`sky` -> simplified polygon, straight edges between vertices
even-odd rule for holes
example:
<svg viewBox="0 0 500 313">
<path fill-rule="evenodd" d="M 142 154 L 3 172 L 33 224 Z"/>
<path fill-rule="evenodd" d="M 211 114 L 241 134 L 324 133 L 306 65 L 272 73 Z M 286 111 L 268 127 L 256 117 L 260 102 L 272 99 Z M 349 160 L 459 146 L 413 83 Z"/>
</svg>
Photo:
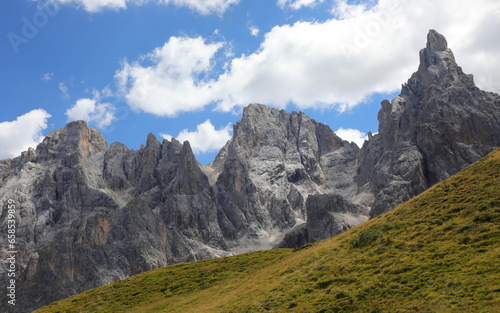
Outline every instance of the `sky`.
<svg viewBox="0 0 500 313">
<path fill-rule="evenodd" d="M 30 147 L 35 147 L 49 132 L 65 126 L 69 122 L 82 119 L 101 131 L 108 144 L 118 141 L 135 150 L 145 143 L 148 133 L 153 133 L 159 140 L 175 138 L 182 142 L 188 140 L 198 160 L 205 165 L 214 159 L 218 150 L 232 137 L 232 127 L 241 117 L 243 108 L 251 103 L 261 103 L 279 109 L 302 111 L 318 121 L 328 125 L 342 138 L 361 145 L 368 132 L 376 133 L 378 129 L 377 115 L 382 99 L 392 99 L 418 67 L 418 51 L 425 47 L 428 29 L 435 29 L 446 37 L 458 63 L 466 73 L 474 75 L 476 85 L 482 89 L 500 93 L 500 1 L 496 0 L 368 0 L 364 1 L 334 0 L 1 0 L 0 8 L 0 159 L 15 157 Z"/>
</svg>

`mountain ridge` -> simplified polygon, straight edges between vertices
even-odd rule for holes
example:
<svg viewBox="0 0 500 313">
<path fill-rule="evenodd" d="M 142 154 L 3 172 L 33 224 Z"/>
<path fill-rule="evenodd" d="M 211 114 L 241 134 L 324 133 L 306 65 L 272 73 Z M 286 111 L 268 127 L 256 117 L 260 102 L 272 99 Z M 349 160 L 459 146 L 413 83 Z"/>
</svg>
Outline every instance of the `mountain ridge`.
<svg viewBox="0 0 500 313">
<path fill-rule="evenodd" d="M 37 313 L 94 311 L 105 312 L 250 312 L 264 311 L 283 312 L 365 312 L 384 311 L 413 312 L 418 311 L 441 312 L 499 312 L 500 296 L 500 265 L 497 261 L 500 251 L 500 190 L 496 187 L 500 181 L 500 148 L 449 179 L 435 185 L 420 195 L 390 211 L 337 236 L 295 250 L 283 249 L 260 251 L 235 256 L 175 265 L 148 272 L 74 296 L 40 309 Z"/>
<path fill-rule="evenodd" d="M 454 174 L 500 145 L 500 96 L 479 90 L 474 84 L 472 76 L 464 74 L 455 61 L 444 36 L 431 29 L 426 48 L 420 51 L 420 67 L 402 87 L 401 94 L 391 101 L 384 100 L 379 115 L 379 134 L 371 135 L 361 148 L 340 138 L 326 125 L 315 121 L 302 112 L 288 112 L 253 103 L 244 109 L 242 119 L 234 125 L 233 138 L 221 149 L 214 162 L 203 168 L 196 159 L 188 142 L 181 143 L 174 139 L 160 142 L 152 132 L 139 150 L 131 150 L 119 142 L 108 145 L 100 133 L 83 121 L 73 122 L 62 128 L 49 133 L 36 149 L 30 149 L 14 159 L 0 160 L 1 227 L 7 229 L 5 199 L 14 199 L 22 209 L 18 214 L 18 297 L 25 300 L 13 311 L 30 310 L 79 292 L 142 272 L 180 262 L 187 262 L 275 247 L 294 247 L 333 236 L 385 212 L 422 192 L 437 182 Z M 5 301 L 5 294 L 0 294 L 0 301 Z M 0 256 L 5 261 L 3 249 Z"/>
<path fill-rule="evenodd" d="M 419 52 L 420 64 L 418 69 L 402 87 L 401 93 L 390 102 L 386 100 L 382 101 L 382 109 L 378 112 L 379 130 L 369 141 L 365 141 L 358 158 L 355 180 L 361 194 L 371 194 L 371 200 L 368 204 L 371 208 L 370 216 L 375 216 L 385 212 L 417 195 L 436 183 L 451 176 L 500 146 L 500 95 L 483 91 L 475 86 L 472 75 L 466 75 L 456 63 L 452 51 L 448 48 L 445 37 L 434 30 L 430 29 L 426 47 Z"/>
</svg>

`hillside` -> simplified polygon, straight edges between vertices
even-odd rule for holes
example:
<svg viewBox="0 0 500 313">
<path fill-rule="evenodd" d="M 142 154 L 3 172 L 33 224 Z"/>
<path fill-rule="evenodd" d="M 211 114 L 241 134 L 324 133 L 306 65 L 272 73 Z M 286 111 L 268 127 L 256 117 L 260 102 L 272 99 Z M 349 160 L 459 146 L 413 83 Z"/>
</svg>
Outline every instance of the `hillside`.
<svg viewBox="0 0 500 313">
<path fill-rule="evenodd" d="M 379 216 L 336 237 L 296 250 L 282 249 L 249 253 L 236 256 L 175 265 L 151 271 L 86 292 L 50 305 L 35 312 L 266 312 L 350 312 L 355 311 L 378 312 L 500 312 L 500 210 L 500 148 L 454 176 L 436 185 L 412 200 L 383 215 Z"/>
</svg>

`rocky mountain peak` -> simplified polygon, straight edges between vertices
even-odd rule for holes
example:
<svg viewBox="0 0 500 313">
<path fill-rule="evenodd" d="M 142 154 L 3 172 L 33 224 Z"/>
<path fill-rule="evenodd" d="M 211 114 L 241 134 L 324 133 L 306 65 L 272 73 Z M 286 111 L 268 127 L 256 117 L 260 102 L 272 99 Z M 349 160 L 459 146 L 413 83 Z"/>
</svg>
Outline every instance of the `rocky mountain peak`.
<svg viewBox="0 0 500 313">
<path fill-rule="evenodd" d="M 158 147 L 160 144 L 160 142 L 159 142 L 154 134 L 150 132 L 147 137 L 146 146 L 147 147 Z"/>
<path fill-rule="evenodd" d="M 472 75 L 465 74 L 457 64 L 444 36 L 434 30 L 430 30 L 427 36 L 427 46 L 420 51 L 420 64 L 418 69 L 402 87 L 401 93 L 391 101 L 384 100 L 378 115 L 379 123 L 379 132 L 363 146 L 358 157 L 358 165 L 355 180 L 361 190 L 368 186 L 372 194 L 371 215 L 375 216 L 387 211 L 425 190 L 432 185 L 449 177 L 487 154 L 500 145 L 500 123 L 498 119 L 500 115 L 500 99 L 498 95 L 479 90 L 474 84 Z"/>
<path fill-rule="evenodd" d="M 149 134 L 145 145 L 136 151 L 116 142 L 109 147 L 99 132 L 82 121 L 76 121 L 48 134 L 35 150 L 31 149 L 14 159 L 0 160 L 0 199 L 15 199 L 22 211 L 16 230 L 19 259 L 15 261 L 20 273 L 17 294 L 23 301 L 15 310 L 26 312 L 67 296 L 148 270 L 170 264 L 222 256 L 278 246 L 294 247 L 339 233 L 374 216 L 384 213 L 476 161 L 500 145 L 500 96 L 479 90 L 457 64 L 444 36 L 431 29 L 428 35 L 426 47 L 420 51 L 420 66 L 392 101 L 384 100 L 379 115 L 379 131 L 365 142 L 362 149 L 338 137 L 329 126 L 319 123 L 302 112 L 288 112 L 253 103 L 243 110 L 243 118 L 234 125 L 233 136 L 221 150 L 213 163 L 204 168 L 197 162 L 189 142 L 181 143 L 174 139 L 159 142 L 154 134 Z M 0 236 L 0 246 L 6 247 L 6 237 Z M 0 228 L 6 229 L 8 220 L 2 219 Z M 7 259 L 6 252 L 0 249 L 0 259 Z M 0 276 L 6 277 L 5 267 L 0 267 Z M 5 302 L 6 293 L 1 293 L 0 302 Z M 4 205 L 0 209 L 0 216 L 5 216 Z M 5 282 L 0 282 L 0 289 L 5 290 Z"/>
<path fill-rule="evenodd" d="M 85 121 L 75 121 L 68 124 L 63 128 L 50 132 L 37 147 L 36 152 L 37 158 L 48 159 L 60 156 L 66 156 L 78 154 L 81 156 L 87 156 L 95 154 L 108 149 L 108 144 L 97 129 L 89 127 Z"/>
<path fill-rule="evenodd" d="M 445 51 L 448 49 L 447 45 L 447 41 L 445 37 L 444 36 L 433 29 L 431 29 L 428 34 L 427 37 L 427 49 L 430 49 L 434 51 Z"/>
<path fill-rule="evenodd" d="M 262 104 L 256 103 L 251 103 L 243 109 L 243 112 L 242 119 L 244 119 L 250 115 L 254 115 L 260 113 L 267 112 L 271 110 L 272 109 L 267 106 Z"/>
<path fill-rule="evenodd" d="M 356 156 L 359 150 L 356 144 L 344 141 L 334 134 L 331 128 L 312 119 L 302 112 L 289 112 L 254 103 L 244 109 L 242 119 L 234 125 L 233 136 L 206 171 L 212 186 L 216 191 L 219 202 L 235 230 L 235 237 L 251 238 L 247 244 L 248 250 L 273 246 L 282 233 L 295 225 L 300 225 L 306 218 L 306 200 L 309 195 L 336 193 L 347 195 L 354 191 L 353 177 L 356 164 Z"/>
<path fill-rule="evenodd" d="M 475 87 L 473 80 L 473 76 L 464 74 L 461 68 L 457 64 L 453 52 L 448 47 L 446 38 L 435 30 L 431 29 L 428 34 L 426 47 L 420 51 L 420 64 L 417 72 L 412 76 L 407 84 L 413 92 L 425 92 L 428 87 L 435 85 L 446 87 L 453 85 L 461 85 L 469 87 Z"/>
</svg>

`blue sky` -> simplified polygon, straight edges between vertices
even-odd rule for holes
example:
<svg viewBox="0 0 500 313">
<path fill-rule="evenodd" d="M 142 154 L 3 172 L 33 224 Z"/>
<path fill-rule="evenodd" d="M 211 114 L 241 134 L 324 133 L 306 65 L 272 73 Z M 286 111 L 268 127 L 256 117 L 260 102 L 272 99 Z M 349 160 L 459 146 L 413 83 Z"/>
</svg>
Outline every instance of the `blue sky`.
<svg viewBox="0 0 500 313">
<path fill-rule="evenodd" d="M 232 136 L 232 125 L 241 118 L 242 108 L 253 101 L 289 111 L 301 110 L 320 122 L 327 124 L 343 138 L 361 143 L 367 132 L 378 132 L 377 116 L 381 99 L 392 99 L 418 66 L 418 51 L 424 47 L 428 30 L 433 28 L 445 35 L 457 61 L 467 73 L 473 73 L 478 87 L 500 93 L 500 3 L 494 0 L 466 1 L 457 0 L 357 1 L 332 0 L 68 0 L 3 0 L 0 4 L 0 158 L 11 158 L 42 140 L 45 135 L 75 119 L 83 119 L 101 131 L 108 144 L 117 141 L 137 150 L 151 131 L 160 141 L 163 137 L 189 141 L 202 165 L 212 161 L 220 147 Z"/>
</svg>

